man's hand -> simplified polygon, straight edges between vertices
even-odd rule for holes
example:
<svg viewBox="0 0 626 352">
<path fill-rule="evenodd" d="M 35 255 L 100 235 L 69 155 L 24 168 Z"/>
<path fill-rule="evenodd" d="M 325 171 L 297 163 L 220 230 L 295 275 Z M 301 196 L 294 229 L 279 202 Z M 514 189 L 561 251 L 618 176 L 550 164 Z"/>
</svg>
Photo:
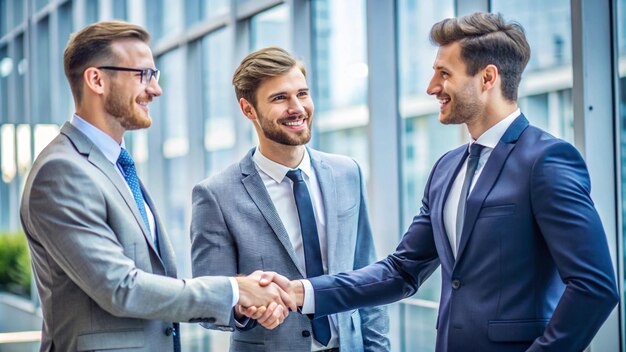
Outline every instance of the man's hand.
<svg viewBox="0 0 626 352">
<path fill-rule="evenodd" d="M 297 307 L 301 307 L 304 302 L 304 286 L 300 280 L 295 280 L 291 281 L 285 277 L 274 272 L 263 272 L 258 283 L 262 286 L 267 286 L 273 283 L 277 285 L 287 294 L 288 294 Z"/>
<path fill-rule="evenodd" d="M 238 304 L 235 309 L 236 314 L 244 315 L 256 320 L 263 326 L 271 330 L 282 323 L 287 316 L 290 309 L 295 311 L 297 308 L 290 294 L 286 293 L 280 286 L 274 283 L 263 281 L 264 285 L 260 285 L 262 277 L 265 273 L 257 271 L 246 277 L 236 277 L 239 286 L 240 296 Z M 277 276 L 284 279 L 280 282 L 288 281 L 289 280 L 275 273 L 267 273 L 269 277 Z"/>
</svg>

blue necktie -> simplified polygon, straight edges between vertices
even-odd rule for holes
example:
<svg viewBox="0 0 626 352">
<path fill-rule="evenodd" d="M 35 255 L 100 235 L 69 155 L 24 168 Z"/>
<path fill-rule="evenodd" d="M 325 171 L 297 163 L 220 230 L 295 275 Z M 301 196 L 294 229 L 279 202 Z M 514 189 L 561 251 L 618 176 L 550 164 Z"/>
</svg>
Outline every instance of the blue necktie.
<svg viewBox="0 0 626 352">
<path fill-rule="evenodd" d="M 317 224 L 309 192 L 302 176 L 301 169 L 289 171 L 286 176 L 293 181 L 293 191 L 299 217 L 305 258 L 306 273 L 308 278 L 324 275 L 320 244 L 317 229 Z M 330 327 L 328 317 L 322 317 L 311 320 L 313 336 L 322 345 L 327 346 L 331 336 Z"/>
<path fill-rule="evenodd" d="M 133 159 L 127 151 L 123 148 L 122 148 L 119 156 L 117 162 L 121 167 L 124 173 L 124 177 L 133 195 L 134 199 L 148 231 L 151 232 L 146 210 L 144 204 L 144 200 L 139 181 Z M 154 245 L 158 252 L 158 243 L 155 231 Z"/>
<path fill-rule="evenodd" d="M 456 247 L 458 251 L 461 235 L 463 229 L 464 219 L 466 211 L 466 203 L 473 177 L 478 165 L 478 160 L 479 162 L 481 152 L 484 147 L 485 146 L 474 143 L 469 147 L 469 154 L 465 176 L 461 191 L 457 210 L 456 225 Z"/>
</svg>

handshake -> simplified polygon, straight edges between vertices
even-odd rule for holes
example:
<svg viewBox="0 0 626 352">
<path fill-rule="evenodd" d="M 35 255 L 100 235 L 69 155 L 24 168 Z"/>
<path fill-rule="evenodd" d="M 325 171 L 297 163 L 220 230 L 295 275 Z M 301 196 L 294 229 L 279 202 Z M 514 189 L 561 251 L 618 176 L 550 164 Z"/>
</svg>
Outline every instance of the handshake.
<svg viewBox="0 0 626 352">
<path fill-rule="evenodd" d="M 286 318 L 290 311 L 297 311 L 297 306 L 302 306 L 304 298 L 304 290 L 302 282 L 298 280 L 291 281 L 285 277 L 274 272 L 268 272 L 256 271 L 247 276 L 236 277 L 239 288 L 239 300 L 235 308 L 235 318 L 240 319 L 244 316 L 255 320 L 264 327 L 268 329 L 273 329 L 282 323 Z"/>
</svg>

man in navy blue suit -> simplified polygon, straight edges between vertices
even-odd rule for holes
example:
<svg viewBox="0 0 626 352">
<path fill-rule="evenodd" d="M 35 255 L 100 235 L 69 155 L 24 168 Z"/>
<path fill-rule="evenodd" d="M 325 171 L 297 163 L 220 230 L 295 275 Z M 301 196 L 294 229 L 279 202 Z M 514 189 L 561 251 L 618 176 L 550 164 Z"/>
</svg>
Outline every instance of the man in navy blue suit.
<svg viewBox="0 0 626 352">
<path fill-rule="evenodd" d="M 444 124 L 466 124 L 471 138 L 470 142 L 443 155 L 434 165 L 424 191 L 421 208 L 394 253 L 383 260 L 356 271 L 290 282 L 304 313 L 313 313 L 317 317 L 367 306 L 386 304 L 411 296 L 440 264 L 442 269 L 442 285 L 437 331 L 437 351 L 580 351 L 586 348 L 619 299 L 605 233 L 590 195 L 590 181 L 584 160 L 572 145 L 530 125 L 517 106 L 517 92 L 522 73 L 530 57 L 530 49 L 521 26 L 505 22 L 499 14 L 477 13 L 468 16 L 443 20 L 431 28 L 431 41 L 439 46 L 432 79 L 426 91 L 440 101 L 439 120 Z"/>
</svg>

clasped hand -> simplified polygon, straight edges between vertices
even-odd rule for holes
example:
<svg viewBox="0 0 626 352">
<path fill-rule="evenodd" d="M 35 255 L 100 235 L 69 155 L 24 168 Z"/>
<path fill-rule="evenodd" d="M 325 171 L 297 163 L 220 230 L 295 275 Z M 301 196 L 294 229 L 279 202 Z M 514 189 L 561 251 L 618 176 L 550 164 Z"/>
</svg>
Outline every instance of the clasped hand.
<svg viewBox="0 0 626 352">
<path fill-rule="evenodd" d="M 290 311 L 296 311 L 298 305 L 302 304 L 297 298 L 294 288 L 301 284 L 297 281 L 291 281 L 285 277 L 274 272 L 268 272 L 256 271 L 249 275 L 236 278 L 239 286 L 239 299 L 238 303 L 235 307 L 235 314 L 239 317 L 245 316 L 255 320 L 264 327 L 268 329 L 273 329 L 282 323 L 286 318 Z"/>
</svg>

